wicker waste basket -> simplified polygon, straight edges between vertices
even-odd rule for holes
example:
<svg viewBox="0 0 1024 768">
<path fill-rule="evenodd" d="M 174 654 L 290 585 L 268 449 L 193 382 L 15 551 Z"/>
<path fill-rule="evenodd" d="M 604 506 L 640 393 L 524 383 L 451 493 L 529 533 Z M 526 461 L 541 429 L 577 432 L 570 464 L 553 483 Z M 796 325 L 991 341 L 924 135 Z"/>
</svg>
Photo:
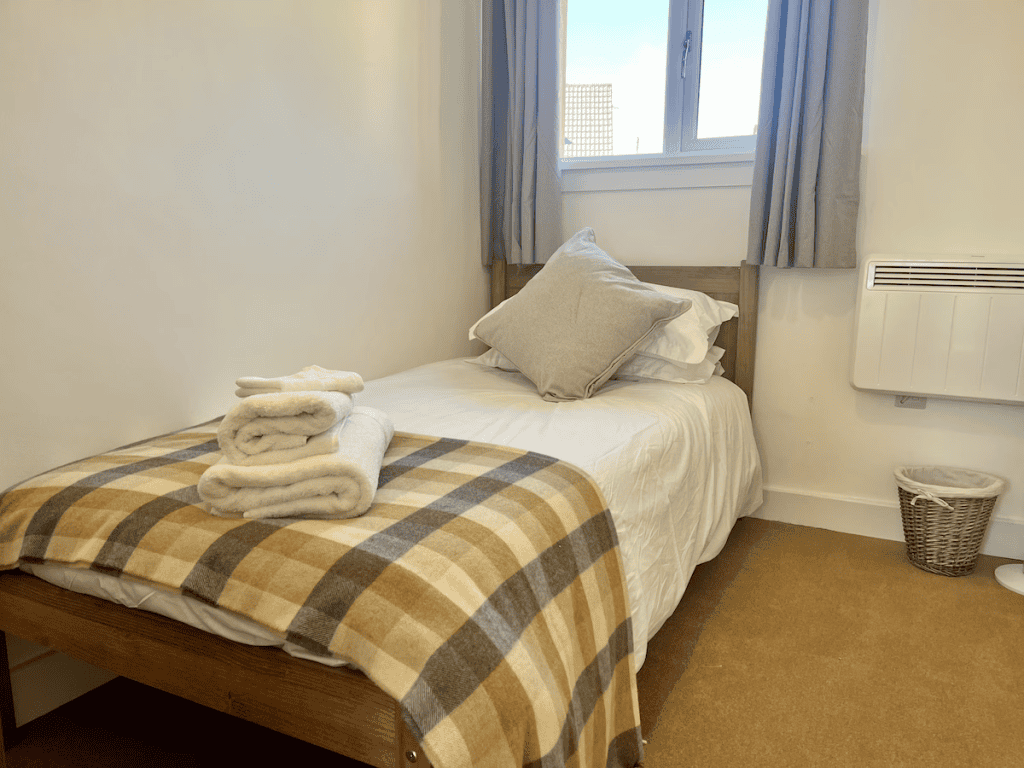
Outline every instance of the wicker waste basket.
<svg viewBox="0 0 1024 768">
<path fill-rule="evenodd" d="M 915 566 L 929 572 L 949 576 L 968 575 L 975 569 L 982 541 L 995 503 L 1005 484 L 1000 478 L 977 471 L 947 467 L 898 467 L 895 472 L 908 557 Z"/>
</svg>

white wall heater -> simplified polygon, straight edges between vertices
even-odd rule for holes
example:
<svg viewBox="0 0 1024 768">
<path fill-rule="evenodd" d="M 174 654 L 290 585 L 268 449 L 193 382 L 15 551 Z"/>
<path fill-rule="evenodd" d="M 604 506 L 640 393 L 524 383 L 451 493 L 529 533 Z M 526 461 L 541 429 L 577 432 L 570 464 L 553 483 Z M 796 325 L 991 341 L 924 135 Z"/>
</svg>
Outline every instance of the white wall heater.
<svg viewBox="0 0 1024 768">
<path fill-rule="evenodd" d="M 861 264 L 856 313 L 852 384 L 857 389 L 930 397 L 1024 403 L 1024 256 L 968 256 L 890 255 L 881 254 L 868 256 Z"/>
</svg>

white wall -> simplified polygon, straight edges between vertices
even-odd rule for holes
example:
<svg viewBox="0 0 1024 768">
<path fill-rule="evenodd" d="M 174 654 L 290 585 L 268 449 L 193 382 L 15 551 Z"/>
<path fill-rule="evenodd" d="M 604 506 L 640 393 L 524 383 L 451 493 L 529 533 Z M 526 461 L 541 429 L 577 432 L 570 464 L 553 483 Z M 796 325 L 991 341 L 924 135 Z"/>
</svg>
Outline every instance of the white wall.
<svg viewBox="0 0 1024 768">
<path fill-rule="evenodd" d="M 165 0 L 70 3 L 47 0 L 17 0 L 0 4 L 0 375 L 0 488 L 64 462 L 219 415 L 231 407 L 236 376 L 286 374 L 313 363 L 373 378 L 429 361 L 470 353 L 465 329 L 487 309 L 487 272 L 480 266 L 477 157 L 479 10 L 471 0 L 304 0 L 300 2 Z M 64 658 L 12 640 L 18 719 L 24 722 L 95 681 L 83 670 L 65 692 L 39 695 L 48 677 L 68 678 Z"/>
<path fill-rule="evenodd" d="M 754 421 L 765 468 L 766 502 L 760 514 L 766 517 L 900 540 L 902 535 L 892 471 L 897 465 L 942 464 L 974 468 L 999 475 L 1010 483 L 997 505 L 984 552 L 1024 558 L 1024 407 L 929 399 L 925 411 L 895 409 L 892 396 L 852 390 L 849 379 L 857 275 L 845 270 L 762 269 Z M 1024 253 L 1024 154 L 1019 137 L 1024 118 L 1024 53 L 1019 36 L 1024 24 L 1024 3 L 947 0 L 887 0 L 871 3 L 859 253 Z M 603 248 L 628 263 L 740 263 L 746 252 L 750 187 L 566 193 L 563 231 L 568 235 L 585 225 L 594 226 Z"/>
</svg>

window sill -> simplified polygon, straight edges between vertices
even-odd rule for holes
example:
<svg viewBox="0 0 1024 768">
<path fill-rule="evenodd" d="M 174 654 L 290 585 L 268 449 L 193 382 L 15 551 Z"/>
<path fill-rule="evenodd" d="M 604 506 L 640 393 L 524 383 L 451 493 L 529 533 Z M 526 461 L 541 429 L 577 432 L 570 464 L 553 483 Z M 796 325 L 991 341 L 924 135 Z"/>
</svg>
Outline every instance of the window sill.
<svg viewBox="0 0 1024 768">
<path fill-rule="evenodd" d="M 676 155 L 637 155 L 565 160 L 558 160 L 563 192 L 575 192 L 701 188 L 712 187 L 743 187 L 752 185 L 753 152 L 724 152 L 720 150 L 698 150 Z"/>
</svg>

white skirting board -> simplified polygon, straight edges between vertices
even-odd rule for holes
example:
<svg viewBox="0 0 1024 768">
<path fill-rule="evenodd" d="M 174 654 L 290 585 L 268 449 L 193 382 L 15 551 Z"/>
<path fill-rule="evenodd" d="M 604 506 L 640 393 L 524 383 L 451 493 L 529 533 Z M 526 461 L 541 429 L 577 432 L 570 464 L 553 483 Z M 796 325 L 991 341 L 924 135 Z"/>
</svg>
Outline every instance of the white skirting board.
<svg viewBox="0 0 1024 768">
<path fill-rule="evenodd" d="M 759 518 L 896 541 L 905 541 L 898 499 L 888 503 L 877 500 L 855 498 L 790 489 L 767 487 L 763 489 L 764 503 L 752 516 Z M 1020 560 L 1024 559 L 1024 520 L 994 516 L 991 520 L 981 549 L 981 553 Z"/>
</svg>

